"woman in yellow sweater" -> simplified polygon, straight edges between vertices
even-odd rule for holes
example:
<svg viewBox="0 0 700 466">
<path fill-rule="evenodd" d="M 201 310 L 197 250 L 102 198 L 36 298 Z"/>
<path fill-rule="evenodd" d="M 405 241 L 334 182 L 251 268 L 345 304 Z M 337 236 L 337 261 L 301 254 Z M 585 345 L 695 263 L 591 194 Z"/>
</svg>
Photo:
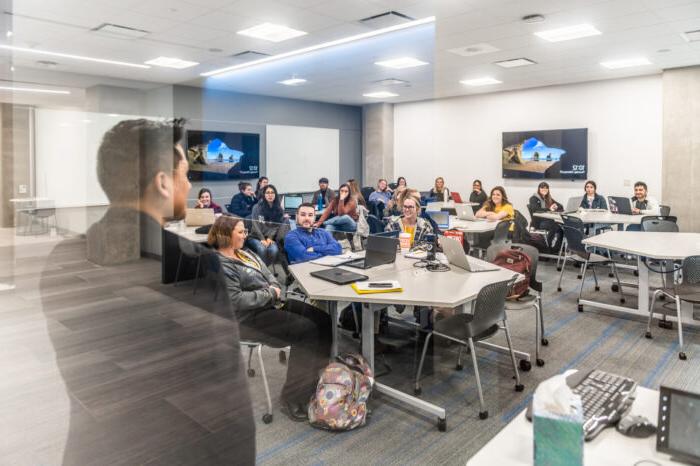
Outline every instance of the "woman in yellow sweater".
<svg viewBox="0 0 700 466">
<path fill-rule="evenodd" d="M 488 200 L 484 204 L 482 208 L 474 215 L 478 218 L 483 218 L 492 221 L 514 220 L 514 210 L 512 204 L 509 202 L 504 188 L 500 186 L 497 186 L 492 189 Z"/>
</svg>

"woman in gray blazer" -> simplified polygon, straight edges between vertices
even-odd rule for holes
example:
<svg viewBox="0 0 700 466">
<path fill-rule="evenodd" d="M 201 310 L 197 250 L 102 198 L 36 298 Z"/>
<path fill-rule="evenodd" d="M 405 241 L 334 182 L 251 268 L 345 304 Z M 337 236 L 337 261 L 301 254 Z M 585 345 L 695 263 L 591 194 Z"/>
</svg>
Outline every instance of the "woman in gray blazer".
<svg viewBox="0 0 700 466">
<path fill-rule="evenodd" d="M 329 362 L 331 343 L 331 321 L 329 315 L 320 309 L 298 301 L 282 302 L 282 286 L 259 257 L 253 253 L 243 249 L 248 232 L 242 219 L 223 215 L 217 219 L 209 233 L 208 242 L 217 249 L 228 296 L 239 323 L 241 339 L 256 341 L 275 347 L 291 346 L 286 382 L 282 391 L 283 410 L 293 421 L 306 421 L 308 404 L 315 391 L 319 373 Z"/>
</svg>

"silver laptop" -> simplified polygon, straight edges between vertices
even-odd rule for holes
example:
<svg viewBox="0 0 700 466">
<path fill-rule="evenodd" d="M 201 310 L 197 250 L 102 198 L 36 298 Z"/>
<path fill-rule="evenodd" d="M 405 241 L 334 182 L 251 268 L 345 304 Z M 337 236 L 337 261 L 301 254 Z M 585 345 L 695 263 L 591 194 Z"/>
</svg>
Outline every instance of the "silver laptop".
<svg viewBox="0 0 700 466">
<path fill-rule="evenodd" d="M 187 226 L 199 226 L 210 225 L 214 223 L 215 219 L 215 214 L 213 209 L 207 208 L 187 208 L 185 222 Z"/>
<path fill-rule="evenodd" d="M 471 205 L 456 204 L 455 206 L 457 218 L 461 220 L 474 221 L 484 221 L 487 219 L 479 218 L 475 217 L 475 214 Z"/>
<path fill-rule="evenodd" d="M 470 272 L 482 272 L 495 271 L 499 270 L 498 267 L 489 264 L 469 257 L 465 253 L 463 247 L 457 240 L 449 238 L 441 237 L 440 242 L 443 252 L 447 258 L 449 263 L 455 266 Z"/>
</svg>

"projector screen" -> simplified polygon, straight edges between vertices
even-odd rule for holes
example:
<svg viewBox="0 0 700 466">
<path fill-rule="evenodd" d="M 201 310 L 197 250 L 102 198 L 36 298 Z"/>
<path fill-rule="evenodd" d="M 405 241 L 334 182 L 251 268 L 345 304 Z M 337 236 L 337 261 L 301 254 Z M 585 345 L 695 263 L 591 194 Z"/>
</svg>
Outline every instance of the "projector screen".
<svg viewBox="0 0 700 466">
<path fill-rule="evenodd" d="M 279 192 L 306 192 L 318 189 L 318 178 L 327 177 L 333 189 L 337 189 L 339 185 L 340 134 L 338 129 L 269 125 L 266 128 L 266 175 L 277 188 Z"/>
</svg>

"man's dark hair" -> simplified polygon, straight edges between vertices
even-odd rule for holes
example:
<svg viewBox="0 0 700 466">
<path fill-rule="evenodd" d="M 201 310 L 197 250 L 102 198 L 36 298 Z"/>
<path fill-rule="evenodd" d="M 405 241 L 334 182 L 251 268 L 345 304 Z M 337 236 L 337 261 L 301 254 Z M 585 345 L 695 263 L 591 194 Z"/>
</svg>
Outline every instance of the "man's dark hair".
<svg viewBox="0 0 700 466">
<path fill-rule="evenodd" d="M 315 206 L 311 203 L 307 202 L 304 202 L 297 207 L 297 212 L 299 212 L 301 208 L 307 207 L 315 210 Z"/>
<path fill-rule="evenodd" d="M 105 133 L 97 154 L 97 177 L 110 202 L 129 202 L 137 200 L 143 195 L 146 188 L 159 171 L 170 174 L 182 159 L 181 155 L 173 149 L 183 139 L 185 119 L 178 119 L 163 121 L 156 121 L 144 119 L 122 120 Z"/>
<path fill-rule="evenodd" d="M 646 183 L 642 181 L 637 181 L 634 185 L 635 189 L 637 187 L 643 187 L 647 192 L 648 190 L 648 188 Z"/>
<path fill-rule="evenodd" d="M 248 187 L 252 187 L 252 184 L 248 182 L 239 182 L 238 184 L 238 188 L 240 192 L 242 192 Z"/>
</svg>

